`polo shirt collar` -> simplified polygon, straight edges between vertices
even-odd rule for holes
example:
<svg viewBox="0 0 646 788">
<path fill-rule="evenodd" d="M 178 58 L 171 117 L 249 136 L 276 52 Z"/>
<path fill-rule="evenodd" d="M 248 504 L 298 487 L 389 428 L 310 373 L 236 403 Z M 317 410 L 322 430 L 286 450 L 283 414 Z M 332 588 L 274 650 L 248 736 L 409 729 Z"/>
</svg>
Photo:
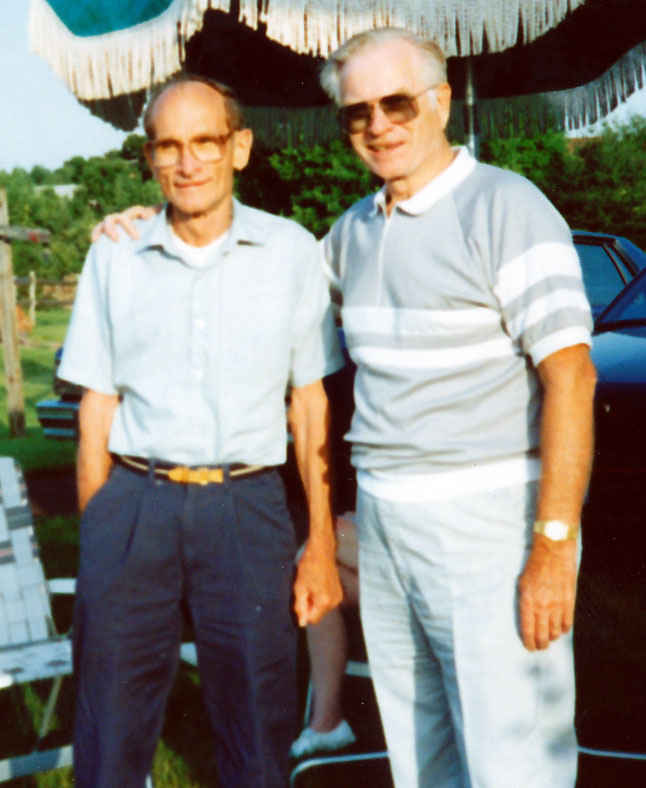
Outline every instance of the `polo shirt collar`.
<svg viewBox="0 0 646 788">
<path fill-rule="evenodd" d="M 266 238 L 266 230 L 256 218 L 256 212 L 233 198 L 233 222 L 228 230 L 223 249 L 223 254 L 231 251 L 237 244 L 256 245 L 264 245 Z M 165 208 L 148 221 L 139 224 L 140 238 L 133 242 L 134 251 L 138 252 L 153 247 L 161 248 L 164 252 L 174 257 L 178 257 L 177 248 L 172 239 L 172 232 L 167 221 L 167 204 Z"/>
<path fill-rule="evenodd" d="M 476 165 L 476 161 L 466 147 L 460 146 L 453 149 L 458 153 L 450 165 L 421 189 L 408 199 L 397 203 L 395 209 L 414 215 L 419 215 L 424 213 L 432 207 L 438 201 L 449 193 L 471 174 Z M 374 212 L 380 210 L 385 213 L 386 205 L 386 188 L 385 186 L 374 196 Z"/>
</svg>

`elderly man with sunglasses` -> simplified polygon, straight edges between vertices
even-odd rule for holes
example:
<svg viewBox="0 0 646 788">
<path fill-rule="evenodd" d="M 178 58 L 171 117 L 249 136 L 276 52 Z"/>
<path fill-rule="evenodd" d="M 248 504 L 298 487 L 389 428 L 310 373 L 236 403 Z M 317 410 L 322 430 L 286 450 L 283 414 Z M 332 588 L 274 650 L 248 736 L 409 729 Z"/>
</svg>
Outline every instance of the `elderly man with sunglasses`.
<svg viewBox="0 0 646 788">
<path fill-rule="evenodd" d="M 297 730 L 295 627 L 290 608 L 295 539 L 277 466 L 286 460 L 285 395 L 291 384 L 290 418 L 297 461 L 308 499 L 311 532 L 292 587 L 299 624 L 314 623 L 340 601 L 328 483 L 328 409 L 321 378 L 343 365 L 316 240 L 296 224 L 241 205 L 232 196 L 234 171 L 246 166 L 253 139 L 232 93 L 225 86 L 188 75 L 161 90 L 151 101 L 145 117 L 146 156 L 168 202 L 166 210 L 138 224 L 139 240 L 99 241 L 91 248 L 82 273 L 59 375 L 85 387 L 80 409 L 78 488 L 81 510 L 81 552 L 74 628 L 77 689 L 75 736 L 75 784 L 81 788 L 144 788 L 178 661 L 184 608 L 192 619 L 205 702 L 215 734 L 215 751 L 221 788 L 285 788 L 289 746 Z"/>
<path fill-rule="evenodd" d="M 477 163 L 464 148 L 451 148 L 445 134 L 451 99 L 444 56 L 437 46 L 400 29 L 382 29 L 357 35 L 327 59 L 321 83 L 339 107 L 340 121 L 359 157 L 384 183 L 382 190 L 356 204 L 339 219 L 323 242 L 326 270 L 341 300 L 343 325 L 349 353 L 356 364 L 355 412 L 349 434 L 358 484 L 357 512 L 361 615 L 396 788 L 565 788 L 575 783 L 577 753 L 573 726 L 574 694 L 571 635 L 577 574 L 579 522 L 592 459 L 592 405 L 596 375 L 589 358 L 591 319 L 569 230 L 557 211 L 533 185 L 517 175 Z"/>
<path fill-rule="evenodd" d="M 339 219 L 324 241 L 327 268 L 342 301 L 342 320 L 350 355 L 356 364 L 355 413 L 349 433 L 357 475 L 361 617 L 397 787 L 564 788 L 575 782 L 574 691 L 571 638 L 577 571 L 577 531 L 592 458 L 592 408 L 595 374 L 589 355 L 591 321 L 576 254 L 565 222 L 540 192 L 521 176 L 477 163 L 465 149 L 452 149 L 445 135 L 451 97 L 443 54 L 436 46 L 393 28 L 357 35 L 327 59 L 321 83 L 340 108 L 339 118 L 357 155 L 385 183 L 382 190 L 356 204 Z"/>
</svg>

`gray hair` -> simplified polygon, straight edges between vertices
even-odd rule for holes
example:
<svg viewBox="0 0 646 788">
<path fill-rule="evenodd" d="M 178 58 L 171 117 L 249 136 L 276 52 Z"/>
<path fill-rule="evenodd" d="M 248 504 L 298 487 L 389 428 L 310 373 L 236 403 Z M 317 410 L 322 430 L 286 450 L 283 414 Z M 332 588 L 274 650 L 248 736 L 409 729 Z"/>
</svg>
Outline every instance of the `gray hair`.
<svg viewBox="0 0 646 788">
<path fill-rule="evenodd" d="M 320 80 L 322 88 L 337 105 L 341 104 L 340 73 L 347 62 L 360 51 L 390 41 L 403 41 L 410 44 L 419 54 L 422 61 L 423 75 L 428 85 L 437 85 L 447 81 L 446 58 L 440 47 L 433 41 L 423 39 L 417 35 L 403 28 L 388 27 L 369 30 L 356 34 L 329 56 L 320 73 Z"/>
<path fill-rule="evenodd" d="M 143 118 L 143 124 L 147 137 L 152 140 L 154 136 L 153 111 L 157 101 L 167 89 L 187 83 L 198 83 L 205 84 L 222 96 L 228 125 L 230 131 L 237 131 L 245 128 L 244 117 L 242 107 L 237 96 L 232 88 L 225 84 L 212 79 L 208 77 L 187 72 L 182 72 L 154 89 L 148 101 Z"/>
</svg>

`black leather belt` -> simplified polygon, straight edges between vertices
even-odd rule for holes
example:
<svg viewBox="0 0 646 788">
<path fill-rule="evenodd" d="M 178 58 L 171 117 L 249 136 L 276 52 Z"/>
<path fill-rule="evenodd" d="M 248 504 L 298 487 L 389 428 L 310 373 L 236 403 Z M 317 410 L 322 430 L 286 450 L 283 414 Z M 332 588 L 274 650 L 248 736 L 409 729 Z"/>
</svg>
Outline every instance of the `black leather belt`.
<svg viewBox="0 0 646 788">
<path fill-rule="evenodd" d="M 225 466 L 180 466 L 158 461 L 150 461 L 145 458 L 122 455 L 112 455 L 114 462 L 142 475 L 147 475 L 151 474 L 157 478 L 178 483 L 206 485 L 210 483 L 223 484 L 227 477 L 233 479 L 250 476 L 271 471 L 274 466 L 250 465 L 236 463 Z"/>
</svg>

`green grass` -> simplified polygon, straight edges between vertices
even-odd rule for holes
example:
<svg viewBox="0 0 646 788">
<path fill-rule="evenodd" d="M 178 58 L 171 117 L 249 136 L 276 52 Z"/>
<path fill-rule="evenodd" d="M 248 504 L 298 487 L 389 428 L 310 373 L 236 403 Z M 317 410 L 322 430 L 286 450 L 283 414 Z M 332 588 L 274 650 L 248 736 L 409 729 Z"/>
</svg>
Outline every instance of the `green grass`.
<svg viewBox="0 0 646 788">
<path fill-rule="evenodd" d="M 70 314 L 69 310 L 60 308 L 39 311 L 33 332 L 24 341 L 20 347 L 25 408 L 26 436 L 17 438 L 9 437 L 7 410 L 7 397 L 6 384 L 0 388 L 0 412 L 2 416 L 0 423 L 0 456 L 14 456 L 21 464 L 24 471 L 70 465 L 74 463 L 75 447 L 72 441 L 56 441 L 44 438 L 36 412 L 36 404 L 40 399 L 55 398 L 52 390 L 54 357 L 54 352 L 63 342 Z M 6 379 L 3 371 L 3 384 Z"/>
</svg>

